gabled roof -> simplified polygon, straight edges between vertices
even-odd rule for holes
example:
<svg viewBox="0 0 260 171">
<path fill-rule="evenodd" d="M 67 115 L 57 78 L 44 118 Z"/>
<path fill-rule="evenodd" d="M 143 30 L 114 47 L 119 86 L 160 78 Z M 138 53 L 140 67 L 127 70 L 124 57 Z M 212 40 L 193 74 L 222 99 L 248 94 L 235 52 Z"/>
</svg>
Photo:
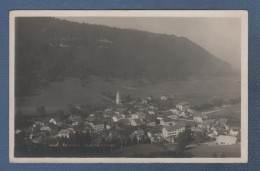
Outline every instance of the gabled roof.
<svg viewBox="0 0 260 171">
<path fill-rule="evenodd" d="M 135 123 L 136 121 L 136 124 L 140 125 L 138 124 L 142 124 L 142 121 L 139 119 L 134 119 Z"/>
<path fill-rule="evenodd" d="M 186 106 L 187 105 L 191 105 L 187 102 L 181 102 L 176 105 L 179 105 Z"/>
<path fill-rule="evenodd" d="M 183 126 L 177 125 L 173 126 L 166 126 L 164 127 L 167 131 L 171 132 L 169 131 L 175 131 L 176 129 L 183 128 Z"/>
<path fill-rule="evenodd" d="M 58 134 L 67 134 L 68 135 L 72 133 L 72 131 L 68 129 L 61 129 Z"/>
<path fill-rule="evenodd" d="M 158 126 L 154 127 L 150 129 L 149 129 L 148 133 L 149 132 L 152 134 L 157 134 L 162 133 L 162 126 Z"/>
</svg>

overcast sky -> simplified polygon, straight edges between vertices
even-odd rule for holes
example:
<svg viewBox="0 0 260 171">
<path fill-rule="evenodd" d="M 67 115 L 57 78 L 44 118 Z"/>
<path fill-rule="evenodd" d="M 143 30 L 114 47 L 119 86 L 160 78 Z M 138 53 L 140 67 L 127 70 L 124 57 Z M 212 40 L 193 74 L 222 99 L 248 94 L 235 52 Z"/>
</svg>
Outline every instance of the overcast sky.
<svg viewBox="0 0 260 171">
<path fill-rule="evenodd" d="M 173 34 L 177 36 L 182 36 L 186 37 L 199 45 L 204 48 L 217 57 L 231 64 L 235 68 L 240 69 L 241 41 L 241 27 L 240 18 L 205 18 L 207 17 L 199 18 L 182 18 L 178 17 L 164 18 L 166 17 L 161 18 L 149 17 L 151 18 L 135 17 L 71 17 L 62 19 L 83 23 L 82 22 L 93 24 L 97 24 L 110 26 L 114 27 L 135 29 L 147 31 L 156 33 Z"/>
</svg>

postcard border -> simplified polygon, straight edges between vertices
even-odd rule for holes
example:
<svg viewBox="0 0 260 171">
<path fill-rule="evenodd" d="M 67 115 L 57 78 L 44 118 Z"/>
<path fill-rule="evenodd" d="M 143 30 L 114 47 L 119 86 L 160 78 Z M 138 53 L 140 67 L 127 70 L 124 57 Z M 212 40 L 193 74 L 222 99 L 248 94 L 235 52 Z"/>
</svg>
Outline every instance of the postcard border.
<svg viewBox="0 0 260 171">
<path fill-rule="evenodd" d="M 73 10 L 36 10 L 38 11 L 30 10 L 18 10 L 16 11 L 11 11 L 9 16 L 9 52 L 10 56 L 9 61 L 9 143 L 9 162 L 14 163 L 247 163 L 248 161 L 248 12 L 244 10 L 184 10 L 147 10 L 143 11 L 139 10 L 89 10 L 85 11 Z M 170 15 L 170 17 L 237 17 L 241 18 L 241 138 L 241 158 L 169 158 L 104 158 L 14 158 L 14 151 L 14 140 L 14 70 L 14 65 L 15 63 L 14 58 L 15 54 L 14 49 L 14 41 L 15 37 L 14 32 L 14 18 L 20 16 L 50 16 L 54 17 L 75 16 L 104 16 L 102 17 L 113 16 L 119 17 L 120 16 L 128 17 L 126 16 L 155 17 L 166 17 Z"/>
</svg>

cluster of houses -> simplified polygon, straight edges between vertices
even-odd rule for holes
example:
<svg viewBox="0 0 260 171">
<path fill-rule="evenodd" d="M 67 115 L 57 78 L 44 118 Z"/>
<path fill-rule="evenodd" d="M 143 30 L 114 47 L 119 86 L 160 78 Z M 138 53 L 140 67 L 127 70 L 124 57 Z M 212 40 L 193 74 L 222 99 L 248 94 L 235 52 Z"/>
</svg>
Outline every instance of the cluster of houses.
<svg viewBox="0 0 260 171">
<path fill-rule="evenodd" d="M 91 135 L 95 135 L 95 137 L 99 137 L 99 142 L 97 139 L 91 143 L 100 143 L 102 138 L 107 139 L 114 136 L 121 137 L 127 137 L 132 141 L 136 140 L 140 142 L 148 139 L 150 143 L 175 143 L 178 136 L 188 128 L 191 129 L 191 133 L 202 132 L 210 139 L 216 141 L 216 144 L 221 145 L 229 145 L 237 143 L 237 140 L 240 133 L 240 128 L 230 126 L 228 120 L 224 118 L 214 119 L 209 118 L 206 114 L 197 112 L 190 109 L 190 104 L 186 102 L 182 102 L 168 108 L 168 110 L 161 111 L 155 103 L 150 103 L 153 99 L 149 97 L 142 99 L 140 102 L 132 101 L 120 103 L 119 94 L 117 94 L 116 103 L 115 105 L 102 111 L 97 111 L 89 114 L 85 117 L 76 113 L 70 115 L 64 119 L 47 117 L 44 121 L 39 121 L 35 122 L 26 130 L 27 134 L 27 140 L 37 144 L 46 143 L 51 146 L 55 145 L 58 138 L 63 138 L 70 139 L 73 135 L 78 133 L 82 135 L 86 134 Z M 168 100 L 167 96 L 162 96 L 159 100 L 164 101 Z M 81 111 L 81 107 L 77 107 L 77 111 Z M 21 133 L 21 130 L 16 130 L 17 134 Z"/>
</svg>

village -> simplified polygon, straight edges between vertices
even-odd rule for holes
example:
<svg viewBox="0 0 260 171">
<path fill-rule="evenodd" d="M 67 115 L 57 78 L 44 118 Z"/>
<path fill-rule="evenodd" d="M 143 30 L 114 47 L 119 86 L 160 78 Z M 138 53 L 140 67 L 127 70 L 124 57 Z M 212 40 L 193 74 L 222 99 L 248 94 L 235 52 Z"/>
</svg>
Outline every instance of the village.
<svg viewBox="0 0 260 171">
<path fill-rule="evenodd" d="M 197 111 L 191 108 L 191 104 L 184 102 L 175 103 L 172 97 L 162 95 L 158 98 L 148 97 L 136 100 L 131 98 L 125 98 L 121 99 L 119 92 L 117 92 L 114 102 L 110 107 L 103 109 L 89 111 L 86 106 L 79 104 L 71 106 L 69 114 L 62 117 L 54 115 L 44 115 L 26 122 L 30 124 L 26 127 L 20 128 L 16 125 L 16 144 L 17 148 L 21 147 L 31 151 L 34 147 L 42 146 L 46 148 L 54 148 L 58 147 L 63 148 L 83 147 L 90 148 L 107 148 L 112 151 L 136 144 L 173 144 L 177 145 L 181 143 L 185 146 L 202 143 L 211 144 L 222 146 L 227 146 L 240 143 L 240 127 L 234 126 L 225 118 L 211 118 L 211 114 L 222 109 L 220 107 L 205 111 Z M 188 140 L 184 138 L 187 134 L 192 138 Z M 190 141 L 188 142 L 180 142 L 182 141 Z"/>
</svg>

